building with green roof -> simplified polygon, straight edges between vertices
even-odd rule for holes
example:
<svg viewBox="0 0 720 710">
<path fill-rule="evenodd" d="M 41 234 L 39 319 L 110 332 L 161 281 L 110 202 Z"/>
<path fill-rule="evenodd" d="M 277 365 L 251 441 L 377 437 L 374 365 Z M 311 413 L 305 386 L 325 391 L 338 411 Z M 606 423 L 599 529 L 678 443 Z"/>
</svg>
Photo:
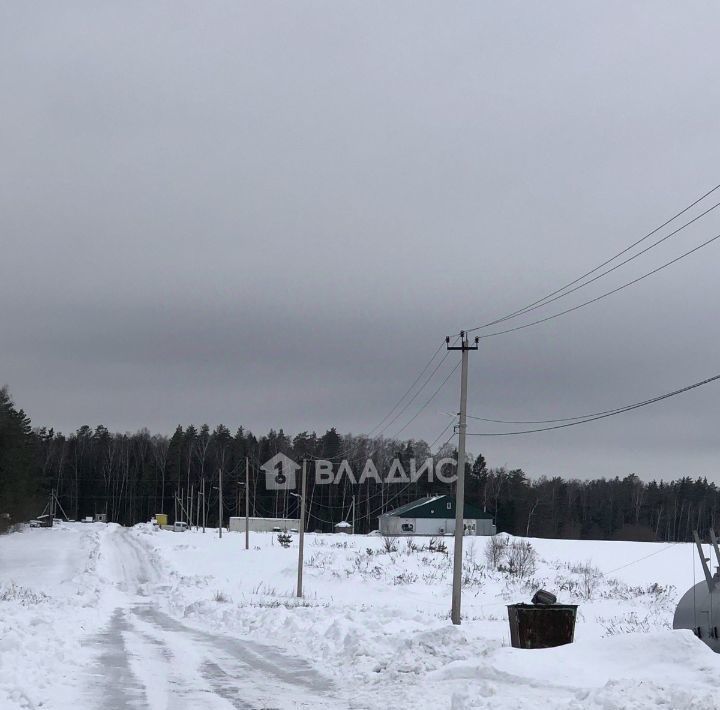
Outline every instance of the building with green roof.
<svg viewBox="0 0 720 710">
<path fill-rule="evenodd" d="M 384 535 L 455 535 L 456 499 L 449 495 L 438 495 L 417 500 L 384 514 L 379 517 L 379 531 Z M 494 535 L 496 531 L 492 516 L 465 502 L 463 514 L 465 535 Z"/>
</svg>

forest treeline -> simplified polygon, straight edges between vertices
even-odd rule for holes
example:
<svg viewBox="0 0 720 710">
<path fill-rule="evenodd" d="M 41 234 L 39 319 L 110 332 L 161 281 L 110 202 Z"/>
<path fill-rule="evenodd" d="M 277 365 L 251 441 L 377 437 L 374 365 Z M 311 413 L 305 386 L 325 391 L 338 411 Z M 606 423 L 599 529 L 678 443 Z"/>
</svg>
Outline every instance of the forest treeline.
<svg viewBox="0 0 720 710">
<path fill-rule="evenodd" d="M 298 499 L 286 490 L 267 490 L 261 465 L 277 453 L 284 453 L 296 461 L 323 459 L 338 465 L 345 458 L 357 473 L 371 457 L 383 478 L 395 458 L 408 470 L 410 459 L 456 457 L 455 449 L 449 444 L 433 454 L 426 442 L 338 434 L 334 427 L 321 435 L 305 432 L 289 437 L 282 429 L 258 436 L 241 427 L 232 433 L 226 426 L 179 426 L 170 437 L 143 430 L 130 434 L 112 433 L 103 426 L 84 426 L 67 435 L 42 428 L 33 428 L 27 415 L 16 407 L 6 388 L 0 390 L 0 526 L 24 521 L 42 514 L 54 490 L 59 504 L 55 512 L 74 519 L 105 512 L 109 520 L 126 525 L 148 520 L 161 511 L 185 520 L 205 516 L 208 526 L 216 526 L 219 515 L 219 480 L 222 471 L 223 523 L 231 516 L 245 513 L 246 471 L 249 471 L 248 502 L 251 516 L 298 517 Z M 692 530 L 715 528 L 718 512 L 719 488 L 704 477 L 685 476 L 669 482 L 643 482 L 634 474 L 589 480 L 552 477 L 529 478 L 523 470 L 489 467 L 482 455 L 471 456 L 466 469 L 466 499 L 493 516 L 499 531 L 538 537 L 678 541 L 692 540 Z M 308 530 L 330 531 L 341 520 L 355 521 L 358 533 L 377 529 L 377 516 L 422 496 L 453 492 L 453 485 L 423 478 L 412 484 L 379 482 L 373 479 L 355 484 L 345 475 L 338 485 L 316 485 L 314 475 L 308 475 Z M 206 493 L 204 502 L 198 495 L 204 480 Z"/>
</svg>

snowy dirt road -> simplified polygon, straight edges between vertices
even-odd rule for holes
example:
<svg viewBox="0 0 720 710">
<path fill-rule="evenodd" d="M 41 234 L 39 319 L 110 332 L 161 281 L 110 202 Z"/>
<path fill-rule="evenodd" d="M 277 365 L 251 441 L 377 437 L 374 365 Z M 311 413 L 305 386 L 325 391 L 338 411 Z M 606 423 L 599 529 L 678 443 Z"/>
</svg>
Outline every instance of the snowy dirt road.
<svg viewBox="0 0 720 710">
<path fill-rule="evenodd" d="M 126 529 L 116 528 L 104 536 L 99 570 L 111 587 L 108 593 L 116 602 L 108 624 L 90 639 L 88 645 L 94 656 L 88 667 L 84 706 L 95 710 L 146 710 L 161 708 L 177 710 L 204 708 L 211 710 L 273 708 L 338 707 L 331 683 L 304 662 L 270 646 L 218 633 L 209 633 L 188 627 L 162 611 L 156 603 L 162 595 L 161 575 L 147 548 Z"/>
<path fill-rule="evenodd" d="M 255 643 L 191 630 L 151 605 L 140 605 L 129 609 L 118 608 L 106 629 L 91 639 L 96 651 L 96 662 L 90 667 L 86 707 L 108 710 L 171 708 L 179 710 L 205 708 L 209 710 L 330 706 L 327 698 L 318 698 L 319 691 L 329 694 L 331 686 L 301 662 Z"/>
</svg>

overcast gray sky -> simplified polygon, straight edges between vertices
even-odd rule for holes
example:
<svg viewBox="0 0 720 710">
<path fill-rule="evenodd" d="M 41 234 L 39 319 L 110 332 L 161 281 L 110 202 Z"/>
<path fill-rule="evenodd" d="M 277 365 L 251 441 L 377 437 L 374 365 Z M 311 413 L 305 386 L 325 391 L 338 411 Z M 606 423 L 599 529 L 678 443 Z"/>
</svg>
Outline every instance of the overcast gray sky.
<svg viewBox="0 0 720 710">
<path fill-rule="evenodd" d="M 531 302 L 609 257 L 720 182 L 719 5 L 711 2 L 255 2 L 42 2 L 1 0 L 0 13 L 0 377 L 35 423 L 69 431 L 83 424 L 169 432 L 179 423 L 243 425 L 259 433 L 269 429 L 366 432 L 388 412 L 447 333 L 471 327 Z M 720 372 L 718 314 L 720 241 L 641 284 L 553 322 L 485 341 L 471 357 L 469 411 L 490 418 L 533 419 L 572 416 L 641 400 Z M 637 473 L 645 477 L 705 474 L 720 481 L 720 384 L 620 417 L 546 434 L 468 442 L 492 464 L 523 468 L 532 475 L 592 476 Z M 714 214 L 611 276 L 555 305 L 568 306 L 639 275 L 720 232 L 720 214 Z M 458 406 L 459 379 L 457 375 L 402 435 L 433 441 Z M 456 361 L 455 353 L 415 402 L 423 403 Z M 417 411 L 414 406 L 385 433 L 391 435 Z"/>
</svg>

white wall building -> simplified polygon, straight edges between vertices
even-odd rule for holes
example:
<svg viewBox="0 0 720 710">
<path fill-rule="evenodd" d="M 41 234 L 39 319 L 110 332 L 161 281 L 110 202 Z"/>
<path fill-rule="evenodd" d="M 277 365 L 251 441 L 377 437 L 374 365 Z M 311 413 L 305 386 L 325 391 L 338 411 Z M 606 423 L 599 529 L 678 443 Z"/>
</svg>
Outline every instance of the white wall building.
<svg viewBox="0 0 720 710">
<path fill-rule="evenodd" d="M 249 530 L 252 532 L 267 532 L 280 531 L 299 530 L 300 519 L 271 518 L 255 517 L 249 517 Z M 230 517 L 228 530 L 237 532 L 245 532 L 245 517 Z"/>
</svg>

